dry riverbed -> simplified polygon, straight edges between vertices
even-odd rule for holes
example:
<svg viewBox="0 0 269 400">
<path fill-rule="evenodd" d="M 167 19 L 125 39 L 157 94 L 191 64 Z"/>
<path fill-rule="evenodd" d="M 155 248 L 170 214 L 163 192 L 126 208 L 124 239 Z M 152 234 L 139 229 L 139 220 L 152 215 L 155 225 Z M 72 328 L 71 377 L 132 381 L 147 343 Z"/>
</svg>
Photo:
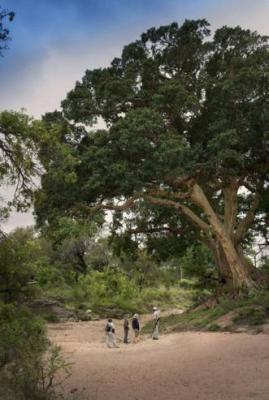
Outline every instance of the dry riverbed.
<svg viewBox="0 0 269 400">
<path fill-rule="evenodd" d="M 120 348 L 116 349 L 107 349 L 104 342 L 104 328 L 106 321 L 102 320 L 91 322 L 69 322 L 49 325 L 49 335 L 54 342 L 62 346 L 64 355 L 73 363 L 72 376 L 65 382 L 64 387 L 65 398 L 71 398 L 83 400 L 212 400 L 246 400 L 250 399 L 263 400 L 269 400 L 269 336 L 264 334 L 253 335 L 245 333 L 236 334 L 205 332 L 201 333 L 197 332 L 174 333 L 162 336 L 159 341 L 152 341 L 149 336 L 143 337 L 140 343 L 124 345 L 121 341 L 121 321 L 116 321 L 117 332 Z M 147 321 L 147 316 L 142 322 Z"/>
</svg>

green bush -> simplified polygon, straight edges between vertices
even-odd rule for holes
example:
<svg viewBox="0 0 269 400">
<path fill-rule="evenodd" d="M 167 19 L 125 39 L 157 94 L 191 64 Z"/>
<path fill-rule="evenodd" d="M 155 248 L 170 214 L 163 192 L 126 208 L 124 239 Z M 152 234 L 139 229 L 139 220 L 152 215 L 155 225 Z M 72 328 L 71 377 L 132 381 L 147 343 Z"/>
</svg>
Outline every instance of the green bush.
<svg viewBox="0 0 269 400">
<path fill-rule="evenodd" d="M 221 327 L 216 323 L 211 323 L 206 327 L 208 331 L 213 331 L 211 332 L 220 331 L 221 329 Z"/>
<path fill-rule="evenodd" d="M 85 276 L 81 276 L 77 284 L 73 290 L 74 299 L 78 302 L 90 301 L 91 305 L 116 302 L 120 299 L 122 301 L 134 299 L 139 293 L 134 281 L 130 280 L 124 273 L 113 268 L 108 268 L 103 271 L 95 271 Z"/>
<path fill-rule="evenodd" d="M 264 309 L 255 307 L 244 307 L 246 308 L 241 308 L 237 313 L 237 314 L 234 318 L 234 322 L 241 323 L 247 322 L 248 324 L 253 326 L 262 324 L 264 321 L 266 317 L 266 312 Z"/>
<path fill-rule="evenodd" d="M 0 305 L 0 398 L 7 400 L 41 400 L 50 399 L 55 396 L 54 387 L 54 382 L 56 374 L 59 370 L 63 370 L 69 374 L 69 366 L 63 359 L 60 353 L 60 349 L 50 344 L 45 334 L 45 329 L 43 321 L 33 316 L 27 308 L 11 305 Z"/>
<path fill-rule="evenodd" d="M 60 322 L 59 317 L 55 314 L 51 312 L 47 312 L 49 313 L 45 313 L 42 317 L 48 322 L 52 323 L 56 323 Z"/>
</svg>

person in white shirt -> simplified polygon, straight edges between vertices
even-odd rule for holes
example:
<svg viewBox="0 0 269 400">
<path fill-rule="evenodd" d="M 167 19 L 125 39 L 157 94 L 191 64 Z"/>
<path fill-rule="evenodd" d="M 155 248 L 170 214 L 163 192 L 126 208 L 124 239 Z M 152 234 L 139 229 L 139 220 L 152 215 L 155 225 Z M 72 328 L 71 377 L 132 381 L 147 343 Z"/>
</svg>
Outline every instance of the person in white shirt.
<svg viewBox="0 0 269 400">
<path fill-rule="evenodd" d="M 159 339 L 159 329 L 160 315 L 160 311 L 157 307 L 153 307 L 153 313 L 152 317 L 153 321 L 153 330 L 152 339 L 157 340 Z"/>
<path fill-rule="evenodd" d="M 111 318 L 109 318 L 105 329 L 106 333 L 106 341 L 107 347 L 111 348 L 115 348 L 120 347 L 116 344 L 115 331 L 114 325 Z"/>
</svg>

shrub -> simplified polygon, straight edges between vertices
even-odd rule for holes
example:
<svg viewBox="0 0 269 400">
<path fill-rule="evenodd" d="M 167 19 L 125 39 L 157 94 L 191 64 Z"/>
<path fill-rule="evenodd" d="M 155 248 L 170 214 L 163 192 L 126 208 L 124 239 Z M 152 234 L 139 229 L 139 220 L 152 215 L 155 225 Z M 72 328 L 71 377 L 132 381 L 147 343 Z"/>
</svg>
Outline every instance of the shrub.
<svg viewBox="0 0 269 400">
<path fill-rule="evenodd" d="M 212 323 L 210 324 L 206 327 L 208 331 L 214 332 L 216 331 L 220 331 L 221 329 L 221 327 L 216 323 Z"/>
<path fill-rule="evenodd" d="M 43 400 L 51 398 L 55 395 L 54 388 L 54 382 L 57 371 L 62 370 L 68 375 L 70 366 L 65 362 L 60 353 L 60 349 L 50 344 L 45 334 L 44 323 L 40 320 L 31 315 L 30 311 L 22 307 L 17 307 L 10 305 L 1 305 L 0 310 L 0 398 L 8 400 Z"/>
<path fill-rule="evenodd" d="M 250 325 L 258 325 L 263 323 L 266 316 L 266 313 L 264 309 L 255 307 L 246 307 L 241 309 L 240 309 L 234 319 L 234 322 L 241 323 L 246 322 Z"/>
</svg>

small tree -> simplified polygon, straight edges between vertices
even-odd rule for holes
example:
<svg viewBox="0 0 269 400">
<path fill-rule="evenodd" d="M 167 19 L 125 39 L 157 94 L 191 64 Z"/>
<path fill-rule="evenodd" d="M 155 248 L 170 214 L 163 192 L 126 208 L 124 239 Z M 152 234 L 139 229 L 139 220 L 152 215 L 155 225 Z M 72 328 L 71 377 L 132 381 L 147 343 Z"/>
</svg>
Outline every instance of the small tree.
<svg viewBox="0 0 269 400">
<path fill-rule="evenodd" d="M 33 230 L 20 228 L 1 239 L 0 245 L 0 302 L 2 299 L 5 303 L 16 302 L 22 302 L 32 297 L 35 292 L 35 285 L 32 284 L 34 280 L 36 272 L 35 267 L 35 260 L 37 247 L 33 237 Z"/>
</svg>

